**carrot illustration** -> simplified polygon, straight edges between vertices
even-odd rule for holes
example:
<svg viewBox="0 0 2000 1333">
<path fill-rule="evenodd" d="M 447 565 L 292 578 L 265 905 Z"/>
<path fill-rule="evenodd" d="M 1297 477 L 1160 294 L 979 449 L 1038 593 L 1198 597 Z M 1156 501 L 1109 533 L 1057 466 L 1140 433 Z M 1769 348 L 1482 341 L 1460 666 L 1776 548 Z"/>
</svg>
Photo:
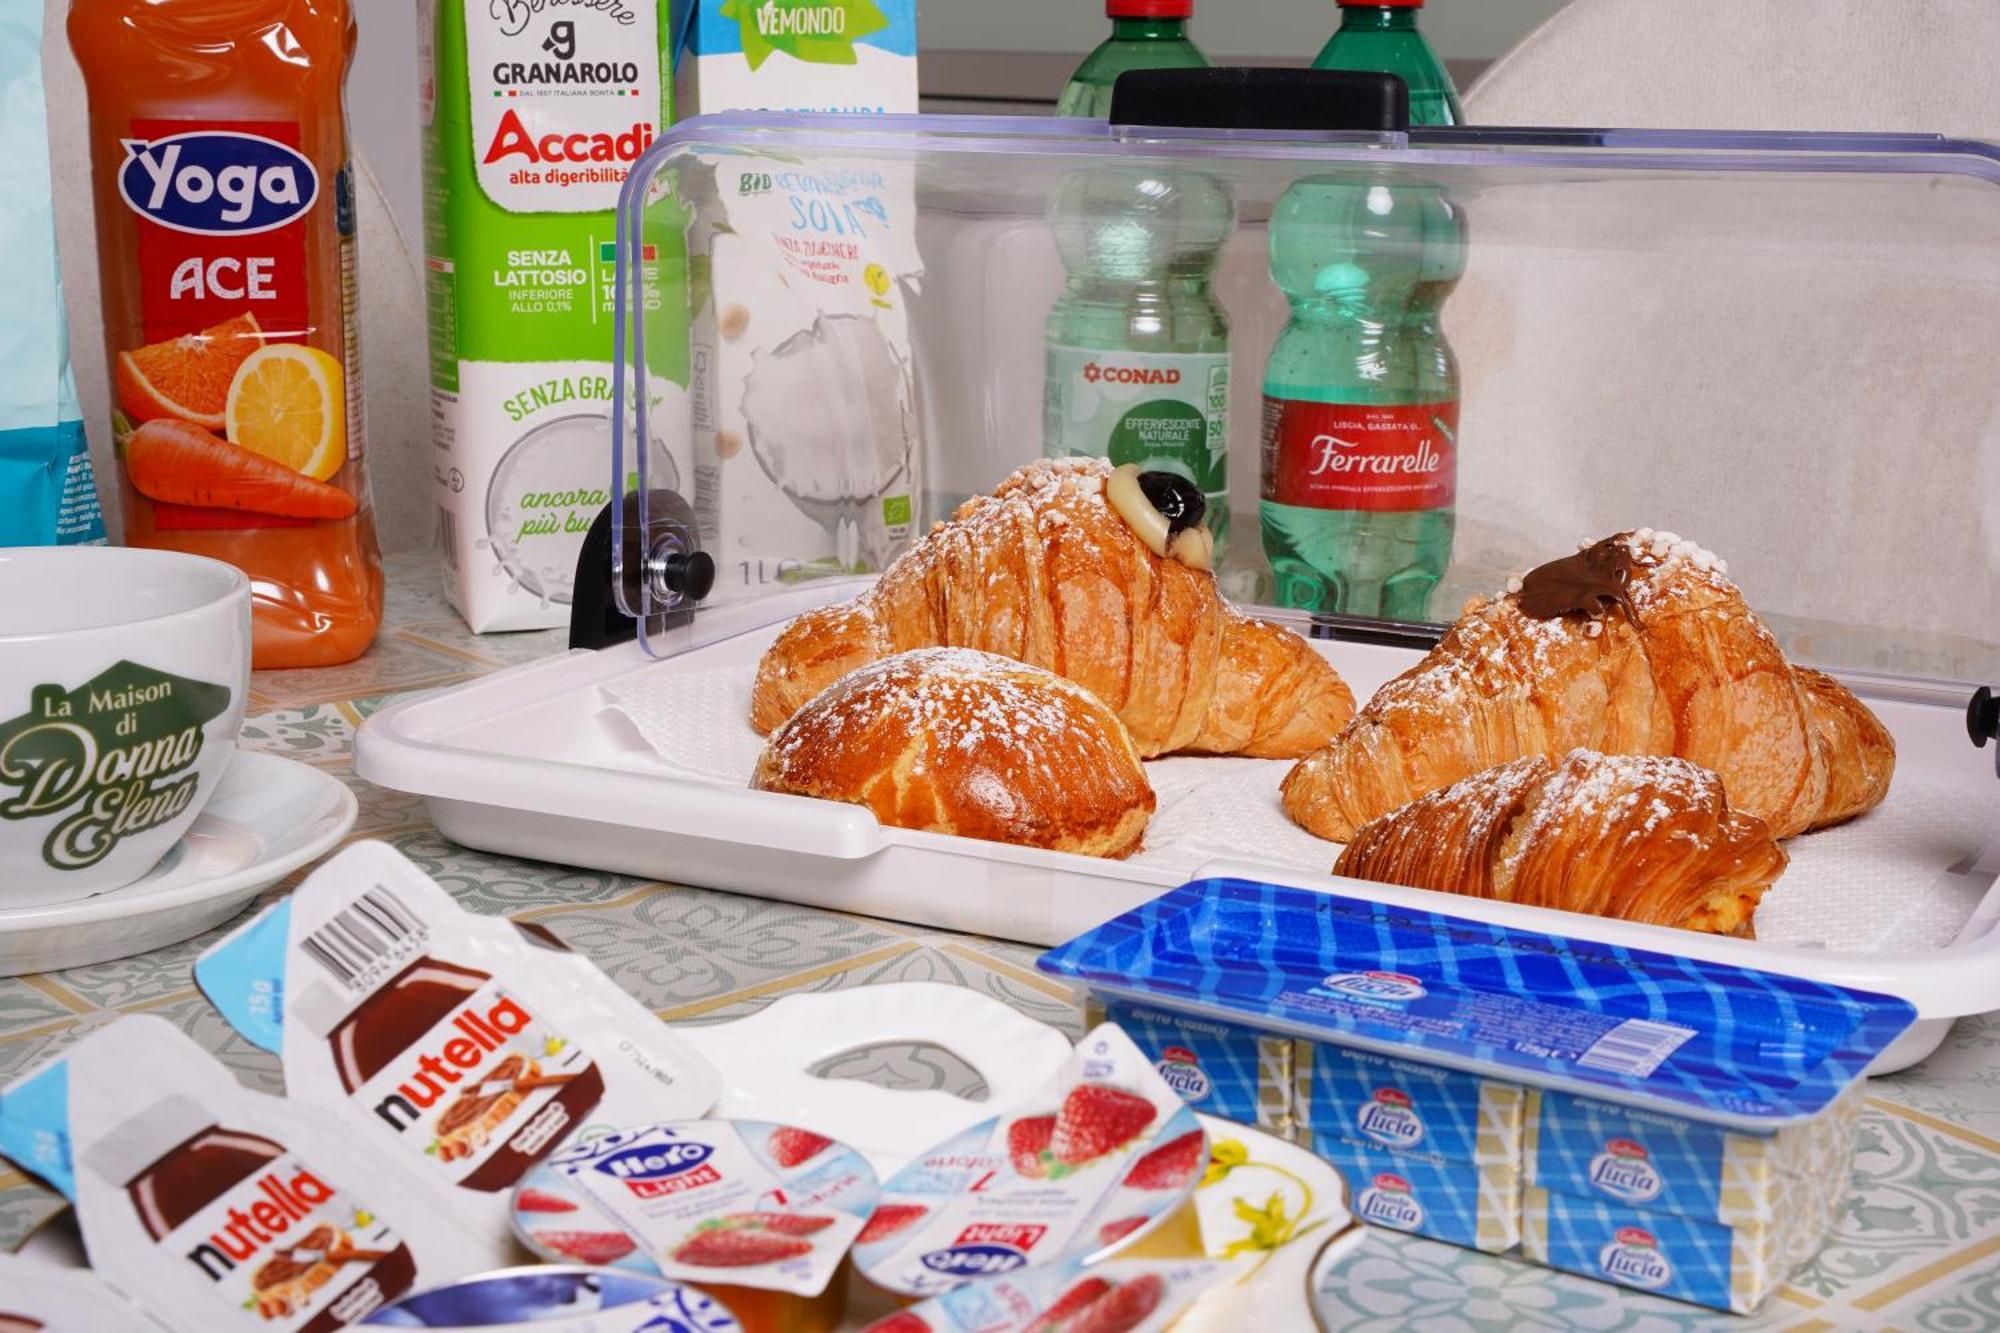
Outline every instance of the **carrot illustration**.
<svg viewBox="0 0 2000 1333">
<path fill-rule="evenodd" d="M 232 509 L 299 518 L 334 520 L 350 517 L 358 507 L 353 496 L 338 487 L 308 478 L 260 455 L 228 443 L 200 427 L 174 419 L 162 418 L 145 422 L 133 432 L 125 447 L 127 477 L 140 493 L 158 502 Z"/>
</svg>

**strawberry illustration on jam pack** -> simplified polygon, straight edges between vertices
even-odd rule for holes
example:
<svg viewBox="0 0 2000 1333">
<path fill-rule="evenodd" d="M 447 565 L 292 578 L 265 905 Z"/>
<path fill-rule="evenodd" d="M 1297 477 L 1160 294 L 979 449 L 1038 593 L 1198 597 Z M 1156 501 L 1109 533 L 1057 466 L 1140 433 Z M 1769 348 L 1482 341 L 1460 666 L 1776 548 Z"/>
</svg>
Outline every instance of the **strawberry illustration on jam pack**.
<svg viewBox="0 0 2000 1333">
<path fill-rule="evenodd" d="M 974 1126 L 927 1151 L 888 1181 L 877 1217 L 856 1241 L 856 1263 L 870 1281 L 899 1296 L 926 1296 L 1080 1257 L 1100 1257 L 1150 1232 L 1185 1206 L 1207 1160 L 1206 1132 L 1149 1059 L 1117 1025 L 1105 1024 L 1090 1032 L 1046 1088 L 1012 1112 Z"/>
<path fill-rule="evenodd" d="M 1201 1294 L 1228 1273 L 1226 1264 L 1205 1260 L 1113 1260 L 1085 1266 L 1074 1260 L 962 1286 L 870 1324 L 863 1333 L 1158 1333 L 1173 1326 Z"/>
<path fill-rule="evenodd" d="M 699 1114 L 713 1104 L 719 1082 L 711 1066 L 589 962 L 549 935 L 468 913 L 398 853 L 379 843 L 361 843 L 328 862 L 290 896 L 209 950 L 196 964 L 196 981 L 246 1040 L 281 1055 L 291 1097 L 330 1108 L 357 1137 L 408 1167 L 408 1181 L 463 1216 L 496 1267 L 512 1260 L 510 1194 L 530 1170 L 587 1127 L 661 1106 Z M 271 996 L 283 996 L 282 1013 L 272 1013 Z"/>
</svg>

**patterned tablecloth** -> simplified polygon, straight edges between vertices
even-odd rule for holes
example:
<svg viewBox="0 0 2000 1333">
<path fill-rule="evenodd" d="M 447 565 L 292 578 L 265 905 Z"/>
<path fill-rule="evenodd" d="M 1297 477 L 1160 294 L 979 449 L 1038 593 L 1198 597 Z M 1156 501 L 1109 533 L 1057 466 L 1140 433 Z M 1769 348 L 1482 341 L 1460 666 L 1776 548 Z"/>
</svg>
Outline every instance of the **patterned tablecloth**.
<svg viewBox="0 0 2000 1333">
<path fill-rule="evenodd" d="M 427 557 L 394 560 L 385 633 L 367 657 L 345 668 L 257 674 L 243 745 L 315 764 L 349 782 L 361 800 L 354 838 L 382 838 L 402 850 L 472 909 L 541 922 L 585 953 L 668 1022 L 703 1023 L 743 1016 L 782 994 L 901 980 L 943 981 L 981 989 L 1076 1036 L 1082 1018 L 1070 991 L 1033 971 L 1035 948 L 736 896 L 476 853 L 447 843 L 430 824 L 420 801 L 354 779 L 349 762 L 354 729 L 390 696 L 441 687 L 562 649 L 560 632 L 473 637 L 442 602 Z M 1941 1333 L 2000 1328 L 2000 1015 L 1960 1021 L 1938 1054 L 1914 1071 L 1875 1084 L 1863 1124 L 1854 1187 L 1830 1244 L 1755 1320 L 1732 1320 L 1692 1307 L 1394 1233 L 1374 1231 L 1319 1294 L 1331 1327 L 1373 1330 L 1669 1330 L 1701 1327 L 1934 1330 Z M 276 1060 L 236 1038 L 193 986 L 189 964 L 214 935 L 135 958 L 0 982 L 0 1084 L 11 1080 L 116 1013 L 156 1012 L 183 1026 L 255 1088 L 277 1089 Z M 978 1094 L 967 1067 L 932 1050 L 861 1051 L 823 1073 Z M 58 1211 L 53 1197 L 0 1162 L 0 1247 L 13 1248 Z"/>
</svg>

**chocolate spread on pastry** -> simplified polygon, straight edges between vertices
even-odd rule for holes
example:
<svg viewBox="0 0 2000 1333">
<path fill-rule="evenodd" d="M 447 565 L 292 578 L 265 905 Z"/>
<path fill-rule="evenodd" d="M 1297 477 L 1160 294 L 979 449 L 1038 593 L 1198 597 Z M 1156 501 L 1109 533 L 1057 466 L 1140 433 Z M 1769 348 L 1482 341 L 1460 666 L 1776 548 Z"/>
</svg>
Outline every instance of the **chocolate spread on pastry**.
<svg viewBox="0 0 2000 1333">
<path fill-rule="evenodd" d="M 1200 526 L 1205 519 L 1206 503 L 1204 495 L 1193 483 L 1175 473 L 1154 471 L 1141 473 L 1137 479 L 1141 490 L 1153 507 L 1167 520 L 1169 527 L 1169 540 L 1186 530 Z"/>
<path fill-rule="evenodd" d="M 1616 607 L 1622 610 L 1628 622 L 1637 626 L 1637 616 L 1629 595 L 1629 585 L 1636 563 L 1623 539 L 1611 536 L 1571 555 L 1542 565 L 1523 576 L 1516 600 L 1521 612 L 1536 619 L 1554 619 L 1571 615 L 1596 616 Z"/>
</svg>

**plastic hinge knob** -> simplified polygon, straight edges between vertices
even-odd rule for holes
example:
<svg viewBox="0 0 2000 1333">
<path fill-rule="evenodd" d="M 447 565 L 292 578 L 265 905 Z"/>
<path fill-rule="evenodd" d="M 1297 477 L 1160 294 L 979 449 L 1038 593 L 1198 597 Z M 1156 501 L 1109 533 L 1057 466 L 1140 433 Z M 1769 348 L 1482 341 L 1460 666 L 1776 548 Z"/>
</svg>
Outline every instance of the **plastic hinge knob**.
<svg viewBox="0 0 2000 1333">
<path fill-rule="evenodd" d="M 654 612 L 647 617 L 649 636 L 688 621 L 697 605 L 714 588 L 716 569 L 712 557 L 699 549 L 695 516 L 686 501 L 673 491 L 653 490 L 642 508 L 637 491 L 623 499 L 623 558 L 615 576 L 612 561 L 611 507 L 605 506 L 580 546 L 571 609 L 570 648 L 599 649 L 634 639 L 638 624 L 622 607 L 645 605 Z M 621 576 L 622 588 L 613 589 L 612 578 Z"/>
<path fill-rule="evenodd" d="M 1990 687 L 1982 686 L 1975 691 L 1968 705 L 1966 718 L 1968 733 L 1975 747 L 1984 748 L 1988 740 L 2000 738 L 2000 699 Z M 2000 751 L 1996 751 L 1996 774 L 2000 774 Z"/>
</svg>

